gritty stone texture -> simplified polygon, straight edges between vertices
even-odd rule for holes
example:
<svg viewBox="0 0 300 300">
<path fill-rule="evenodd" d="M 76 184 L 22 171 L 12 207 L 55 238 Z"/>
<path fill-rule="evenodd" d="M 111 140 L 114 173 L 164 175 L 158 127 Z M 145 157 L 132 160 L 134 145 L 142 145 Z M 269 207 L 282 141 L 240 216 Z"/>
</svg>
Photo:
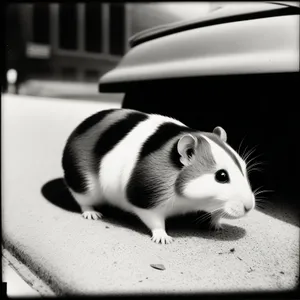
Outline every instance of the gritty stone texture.
<svg viewBox="0 0 300 300">
<path fill-rule="evenodd" d="M 30 296 L 35 297 L 46 297 L 55 296 L 55 293 L 41 280 L 33 273 L 23 264 L 17 259 L 8 251 L 6 249 L 2 249 L 2 281 L 7 283 L 7 295 L 13 297 L 17 296 L 26 297 Z"/>
<path fill-rule="evenodd" d="M 238 220 L 224 220 L 224 232 L 211 232 L 207 230 L 192 228 L 170 227 L 168 233 L 176 239 L 171 245 L 157 245 L 150 240 L 150 235 L 143 225 L 136 220 L 131 223 L 112 214 L 107 218 L 97 221 L 84 220 L 78 212 L 66 210 L 48 201 L 41 192 L 43 186 L 53 180 L 62 177 L 61 160 L 62 151 L 67 137 L 77 124 L 92 113 L 113 106 L 119 107 L 119 103 L 94 102 L 11 96 L 5 95 L 2 100 L 2 213 L 4 246 L 26 264 L 58 294 L 136 293 L 159 292 L 249 291 L 294 289 L 298 281 L 299 259 L 299 227 L 282 221 L 255 210 L 245 218 Z M 164 264 L 165 270 L 159 271 L 151 267 L 150 264 Z M 61 203 L 67 200 L 64 196 L 55 200 Z"/>
</svg>

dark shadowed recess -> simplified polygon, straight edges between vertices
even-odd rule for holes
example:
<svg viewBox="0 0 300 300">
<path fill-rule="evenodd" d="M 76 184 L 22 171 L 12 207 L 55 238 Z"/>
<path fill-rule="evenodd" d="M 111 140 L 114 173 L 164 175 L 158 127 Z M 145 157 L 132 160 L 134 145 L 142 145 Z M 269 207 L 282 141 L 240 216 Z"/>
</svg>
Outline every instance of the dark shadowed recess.
<svg viewBox="0 0 300 300">
<path fill-rule="evenodd" d="M 237 240 L 245 236 L 246 230 L 239 227 L 225 224 L 223 232 L 216 232 L 209 229 L 209 219 L 205 222 L 201 223 L 197 223 L 197 218 L 201 217 L 204 214 L 200 212 L 199 214 L 193 213 L 168 219 L 166 225 L 168 233 L 175 238 L 179 237 L 196 236 L 208 239 L 231 241 Z M 48 182 L 42 187 L 41 191 L 44 198 L 54 205 L 68 211 L 78 213 L 78 218 L 81 218 L 81 212 L 79 207 L 65 185 L 63 178 L 58 178 Z M 98 208 L 103 215 L 103 220 L 99 220 L 105 222 L 108 226 L 111 224 L 115 226 L 125 227 L 140 233 L 150 235 L 149 231 L 141 221 L 135 216 L 119 209 L 108 205 L 104 205 Z"/>
</svg>

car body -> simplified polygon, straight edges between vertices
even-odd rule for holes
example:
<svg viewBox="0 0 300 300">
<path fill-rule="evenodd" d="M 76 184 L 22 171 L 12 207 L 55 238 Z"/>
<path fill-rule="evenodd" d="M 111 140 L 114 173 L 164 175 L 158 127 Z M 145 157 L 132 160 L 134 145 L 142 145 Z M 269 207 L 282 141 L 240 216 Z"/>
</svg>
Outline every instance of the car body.
<svg viewBox="0 0 300 300">
<path fill-rule="evenodd" d="M 142 111 L 159 113 L 175 117 L 190 126 L 202 130 L 211 131 L 216 126 L 223 126 L 228 133 L 229 143 L 237 150 L 244 138 L 248 149 L 257 146 L 257 154 L 261 154 L 266 162 L 263 174 L 251 174 L 253 186 L 265 186 L 284 194 L 292 192 L 297 184 L 297 179 L 294 153 L 297 143 L 295 138 L 298 134 L 297 128 L 299 116 L 296 96 L 299 77 L 299 4 L 295 2 L 259 2 L 226 5 L 197 20 L 160 26 L 137 34 L 130 39 L 131 48 L 116 67 L 101 78 L 99 84 L 99 91 L 105 93 L 125 93 L 122 107 L 136 109 Z M 245 144 L 241 147 L 245 150 Z"/>
<path fill-rule="evenodd" d="M 100 88 L 101 92 L 118 91 L 122 92 L 126 90 L 126 83 L 130 83 L 143 80 L 151 80 L 180 77 L 219 75 L 285 72 L 297 72 L 299 68 L 299 33 L 298 29 L 299 21 L 299 8 L 296 4 L 286 5 L 259 1 L 255 3 L 234 5 L 227 5 L 198 20 L 179 22 L 156 27 L 137 34 L 130 39 L 131 50 L 126 54 L 117 67 L 103 76 L 100 81 Z"/>
</svg>

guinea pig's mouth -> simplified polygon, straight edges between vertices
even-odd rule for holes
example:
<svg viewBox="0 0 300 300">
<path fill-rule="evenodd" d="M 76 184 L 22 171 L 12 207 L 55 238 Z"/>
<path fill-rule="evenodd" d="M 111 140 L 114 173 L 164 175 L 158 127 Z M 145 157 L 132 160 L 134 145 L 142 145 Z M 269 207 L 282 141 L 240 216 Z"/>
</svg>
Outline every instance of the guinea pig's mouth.
<svg viewBox="0 0 300 300">
<path fill-rule="evenodd" d="M 224 210 L 223 217 L 227 219 L 237 219 L 242 217 L 245 216 L 246 212 L 246 211 L 243 204 L 238 202 L 227 202 L 224 206 Z"/>
<path fill-rule="evenodd" d="M 229 213 L 224 213 L 223 216 L 224 219 L 232 219 L 230 220 L 238 219 L 244 216 L 244 214 L 242 215 L 234 215 L 236 216 L 232 215 L 228 214 Z"/>
</svg>

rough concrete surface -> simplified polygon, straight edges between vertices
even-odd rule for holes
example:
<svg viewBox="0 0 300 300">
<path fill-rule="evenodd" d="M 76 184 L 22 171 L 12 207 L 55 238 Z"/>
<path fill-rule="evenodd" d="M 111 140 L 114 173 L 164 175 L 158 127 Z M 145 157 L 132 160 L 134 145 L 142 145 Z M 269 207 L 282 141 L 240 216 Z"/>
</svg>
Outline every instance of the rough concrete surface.
<svg viewBox="0 0 300 300">
<path fill-rule="evenodd" d="M 168 232 L 176 239 L 171 245 L 157 245 L 150 240 L 150 235 L 143 225 L 133 218 L 129 221 L 120 219 L 120 215 L 109 212 L 109 217 L 99 221 L 84 220 L 76 210 L 62 208 L 67 198 L 58 196 L 53 185 L 48 194 L 49 198 L 57 196 L 52 202 L 44 196 L 42 191 L 46 184 L 62 179 L 61 156 L 65 141 L 74 127 L 86 117 L 95 112 L 111 106 L 121 106 L 117 102 L 66 100 L 34 97 L 3 95 L 2 101 L 2 213 L 4 246 L 21 261 L 27 265 L 58 294 L 136 293 L 167 292 L 249 291 L 268 290 L 276 291 L 294 289 L 298 283 L 299 257 L 299 227 L 255 210 L 245 218 L 238 220 L 224 220 L 225 228 L 224 233 L 217 233 L 195 227 L 181 228 L 181 218 L 176 219 L 170 226 Z M 165 270 L 153 269 L 149 264 L 164 264 Z M 63 205 L 53 205 L 54 201 Z"/>
</svg>

